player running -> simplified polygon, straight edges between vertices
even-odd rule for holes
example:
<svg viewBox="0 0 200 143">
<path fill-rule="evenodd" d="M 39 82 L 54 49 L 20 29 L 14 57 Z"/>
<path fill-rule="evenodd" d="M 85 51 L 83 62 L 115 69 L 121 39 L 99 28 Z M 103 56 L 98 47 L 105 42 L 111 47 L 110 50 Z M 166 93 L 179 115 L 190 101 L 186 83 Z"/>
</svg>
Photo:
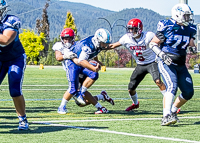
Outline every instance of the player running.
<svg viewBox="0 0 200 143">
<path fill-rule="evenodd" d="M 153 79 L 156 84 L 160 89 L 161 92 L 164 96 L 165 90 L 165 86 L 161 80 L 157 65 L 155 61 L 155 54 L 149 47 L 149 43 L 155 35 L 153 32 L 143 32 L 143 25 L 141 20 L 136 18 L 132 18 L 127 24 L 127 33 L 120 38 L 118 42 L 109 45 L 110 48 L 113 49 L 118 47 L 122 45 L 126 47 L 132 55 L 135 60 L 137 64 L 137 65 L 130 78 L 130 81 L 128 86 L 129 96 L 131 97 L 133 104 L 125 110 L 128 111 L 132 110 L 138 108 L 139 108 L 139 104 L 138 97 L 136 90 L 137 87 L 147 74 L 150 73 L 153 78 Z"/>
<path fill-rule="evenodd" d="M 98 110 L 94 114 L 108 113 L 108 110 L 104 107 L 102 107 L 100 103 L 96 102 L 99 100 L 107 101 L 113 105 L 114 105 L 114 101 L 109 97 L 105 91 L 103 91 L 98 95 L 94 97 L 86 90 L 98 79 L 98 72 L 100 67 L 99 63 L 102 64 L 97 58 L 96 56 L 101 50 L 100 51 L 100 46 L 104 47 L 108 44 L 105 44 L 103 40 L 100 38 L 106 38 L 104 40 L 109 43 L 111 39 L 106 39 L 107 38 L 111 38 L 109 34 L 107 30 L 103 29 L 99 29 L 95 34 L 95 36 L 92 36 L 82 40 L 80 42 L 74 43 L 74 41 L 75 35 L 73 30 L 69 28 L 67 28 L 62 31 L 60 35 L 61 41 L 54 44 L 53 49 L 55 52 L 56 58 L 58 61 L 62 61 L 63 66 L 67 76 L 69 84 L 69 88 L 68 89 L 65 93 L 62 100 L 57 112 L 61 114 L 66 114 L 67 112 L 66 105 L 71 98 L 72 96 L 75 100 L 77 105 L 82 106 L 89 105 L 91 102 Z M 93 58 L 93 57 L 97 60 L 96 65 L 94 65 L 90 64 L 88 60 Z M 103 37 L 98 38 L 98 37 L 101 33 Z M 80 92 L 79 90 L 79 84 L 81 84 Z M 78 56 L 80 58 L 75 58 Z M 94 43 L 94 41 L 96 42 L 98 43 Z M 84 68 L 84 66 L 86 67 L 88 68 Z M 71 59 L 73 60 L 68 60 Z"/>
<path fill-rule="evenodd" d="M 196 26 L 192 24 L 193 20 L 192 15 L 193 17 L 193 13 L 190 7 L 186 4 L 176 4 L 172 9 L 172 15 L 171 19 L 159 21 L 156 34 L 150 43 L 150 48 L 155 52 L 158 57 L 158 67 L 166 86 L 166 92 L 163 99 L 163 116 L 162 120 L 161 125 L 166 126 L 171 124 L 175 124 L 178 120 L 176 112 L 184 104 L 193 97 L 194 92 L 192 78 L 187 69 L 185 64 L 186 58 L 186 53 L 187 47 L 193 47 L 196 49 L 194 42 L 194 36 L 196 33 Z M 181 93 L 176 99 L 172 107 L 174 97 L 176 94 L 179 86 Z"/>
</svg>

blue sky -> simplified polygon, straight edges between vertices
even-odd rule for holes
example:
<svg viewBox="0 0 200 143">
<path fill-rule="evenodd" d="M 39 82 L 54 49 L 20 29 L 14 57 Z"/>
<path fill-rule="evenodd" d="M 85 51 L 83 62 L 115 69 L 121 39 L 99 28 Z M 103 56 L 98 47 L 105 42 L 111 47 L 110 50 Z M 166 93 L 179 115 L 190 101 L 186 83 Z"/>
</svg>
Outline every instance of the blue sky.
<svg viewBox="0 0 200 143">
<path fill-rule="evenodd" d="M 162 15 L 165 15 L 170 16 L 171 14 L 171 9 L 175 4 L 179 3 L 179 0 L 64 0 L 66 1 L 82 3 L 88 4 L 93 6 L 114 11 L 119 11 L 128 8 L 141 8 L 139 7 L 150 9 Z M 200 0 L 188 0 L 188 4 L 194 12 L 194 15 L 200 15 Z"/>
</svg>

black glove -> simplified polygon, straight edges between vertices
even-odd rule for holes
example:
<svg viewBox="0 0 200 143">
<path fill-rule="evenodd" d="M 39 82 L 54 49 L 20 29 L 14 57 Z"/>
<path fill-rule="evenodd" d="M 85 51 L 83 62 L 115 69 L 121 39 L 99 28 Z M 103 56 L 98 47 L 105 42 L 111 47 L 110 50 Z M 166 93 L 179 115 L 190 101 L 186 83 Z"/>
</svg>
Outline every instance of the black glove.
<svg viewBox="0 0 200 143">
<path fill-rule="evenodd" d="M 163 60 L 166 65 L 171 65 L 172 61 L 172 59 L 162 51 L 161 53 L 160 51 L 159 57 Z"/>
</svg>

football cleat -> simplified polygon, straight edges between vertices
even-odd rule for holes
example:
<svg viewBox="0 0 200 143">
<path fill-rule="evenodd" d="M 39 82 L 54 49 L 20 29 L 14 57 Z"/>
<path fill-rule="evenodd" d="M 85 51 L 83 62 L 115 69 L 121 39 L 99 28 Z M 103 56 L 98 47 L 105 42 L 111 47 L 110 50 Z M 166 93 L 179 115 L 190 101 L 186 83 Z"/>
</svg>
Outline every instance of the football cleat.
<svg viewBox="0 0 200 143">
<path fill-rule="evenodd" d="M 162 118 L 161 125 L 163 126 L 167 126 L 171 124 L 176 124 L 174 123 L 179 122 L 179 119 L 177 118 L 177 114 L 175 111 L 173 114 L 172 112 L 169 116 L 169 114 L 166 116 Z"/>
<path fill-rule="evenodd" d="M 18 131 L 19 130 L 28 130 L 29 129 L 29 125 L 27 119 L 23 119 L 25 120 L 19 121 Z"/>
<path fill-rule="evenodd" d="M 172 124 L 175 124 L 176 122 L 180 122 L 177 116 L 177 112 L 172 112 L 171 115 Z"/>
<path fill-rule="evenodd" d="M 127 108 L 126 109 L 125 111 L 131 111 L 131 110 L 139 108 L 139 101 L 137 105 L 133 104 Z"/>
<path fill-rule="evenodd" d="M 95 114 L 99 114 L 108 113 L 109 111 L 104 107 L 100 107 L 102 108 L 98 108 L 98 109 L 95 113 Z"/>
<path fill-rule="evenodd" d="M 101 94 L 102 95 L 104 96 L 104 101 L 103 99 L 104 103 L 106 101 L 113 105 L 114 105 L 114 100 L 108 96 L 106 91 L 102 91 Z"/>
<path fill-rule="evenodd" d="M 66 108 L 66 106 L 59 106 L 57 112 L 57 113 L 62 114 L 66 114 L 68 112 Z"/>
</svg>

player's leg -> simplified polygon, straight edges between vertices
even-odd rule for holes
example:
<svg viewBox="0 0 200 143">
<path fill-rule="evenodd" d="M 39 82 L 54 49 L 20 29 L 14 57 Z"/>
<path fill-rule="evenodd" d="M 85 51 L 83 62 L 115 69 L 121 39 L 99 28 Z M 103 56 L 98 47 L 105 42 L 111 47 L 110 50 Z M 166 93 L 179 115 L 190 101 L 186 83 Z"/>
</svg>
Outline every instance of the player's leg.
<svg viewBox="0 0 200 143">
<path fill-rule="evenodd" d="M 183 66 L 179 68 L 179 71 L 177 77 L 178 75 L 178 85 L 182 93 L 177 97 L 172 107 L 172 112 L 177 112 L 178 108 L 179 108 L 183 105 L 189 100 L 193 97 L 194 91 L 192 78 L 187 69 L 186 66 Z"/>
<path fill-rule="evenodd" d="M 66 70 L 66 74 L 68 81 L 69 86 L 67 91 L 64 94 L 61 102 L 59 107 L 58 108 L 57 112 L 60 114 L 66 114 L 68 112 L 66 106 L 67 108 L 67 104 L 72 97 L 76 94 L 78 90 L 79 78 L 79 74 L 80 70 L 79 66 L 78 66 L 71 61 L 67 61 L 69 62 L 64 64 L 67 66 L 65 66 Z"/>
<path fill-rule="evenodd" d="M 175 94 L 176 96 L 177 88 L 177 77 L 176 66 L 172 65 L 168 66 L 161 61 L 159 61 L 158 66 L 160 72 L 162 76 L 162 78 L 164 82 L 166 87 L 166 91 L 163 97 L 163 118 L 161 124 L 161 125 L 166 126 L 170 124 L 176 123 L 177 121 L 173 118 L 172 117 L 171 108 L 173 101 Z"/>
<path fill-rule="evenodd" d="M 98 79 L 99 75 L 97 72 L 94 72 L 86 68 L 83 68 L 81 72 L 81 74 L 83 74 L 86 78 L 84 80 L 80 89 L 80 91 L 84 94 L 85 91 L 92 86 L 97 79 Z"/>
<path fill-rule="evenodd" d="M 18 129 L 21 130 L 28 130 L 29 126 L 26 116 L 25 109 L 25 102 L 24 97 L 22 91 L 22 86 L 24 74 L 25 69 L 26 65 L 26 56 L 24 55 L 18 58 L 13 61 L 9 62 L 8 77 L 9 84 L 9 88 L 10 94 L 13 100 L 19 120 L 19 125 Z"/>
<path fill-rule="evenodd" d="M 164 84 L 161 80 L 160 75 L 158 68 L 158 64 L 155 62 L 154 62 L 148 65 L 148 71 L 151 75 L 154 81 L 159 88 L 162 94 L 164 95 L 165 91 L 166 93 L 166 88 Z"/>
<path fill-rule="evenodd" d="M 134 109 L 139 108 L 139 104 L 138 97 L 136 90 L 135 90 L 139 84 L 144 78 L 147 73 L 147 68 L 146 70 L 145 66 L 137 65 L 130 78 L 130 81 L 128 87 L 129 95 L 133 103 L 132 104 L 132 105 L 125 109 L 127 110 L 124 111 L 129 111 Z"/>
<path fill-rule="evenodd" d="M 89 104 L 93 104 L 93 107 L 94 105 L 97 109 L 98 110 L 94 113 L 97 114 L 107 113 L 110 112 L 97 101 L 97 97 L 93 97 L 90 92 L 86 91 L 84 94 L 85 102 L 86 104 L 85 105 L 81 104 L 78 100 L 75 100 L 75 102 L 79 107 L 83 107 L 89 105 Z M 81 95 L 80 96 L 84 95 L 80 92 L 77 92 Z"/>
</svg>

